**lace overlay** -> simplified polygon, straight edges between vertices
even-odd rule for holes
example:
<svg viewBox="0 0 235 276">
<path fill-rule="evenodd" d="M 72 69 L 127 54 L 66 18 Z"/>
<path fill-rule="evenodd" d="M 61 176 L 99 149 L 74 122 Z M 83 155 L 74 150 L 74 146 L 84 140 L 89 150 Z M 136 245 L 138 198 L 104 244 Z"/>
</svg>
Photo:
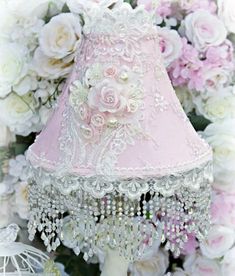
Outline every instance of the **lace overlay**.
<svg viewBox="0 0 235 276">
<path fill-rule="evenodd" d="M 67 212 L 71 215 L 74 231 L 74 241 L 72 247 L 76 253 L 83 251 L 86 260 L 96 252 L 97 247 L 105 250 L 107 246 L 118 249 L 124 256 L 132 261 L 138 259 L 146 246 L 146 239 L 151 246 L 153 239 L 159 238 L 177 257 L 189 234 L 194 233 L 200 240 L 205 236 L 209 226 L 210 184 L 212 180 L 211 150 L 207 144 L 197 136 L 174 93 L 164 67 L 159 48 L 156 30 L 147 12 L 140 8 L 133 10 L 125 4 L 119 8 L 112 10 L 105 9 L 97 13 L 91 23 L 84 28 L 85 36 L 77 56 L 74 71 L 67 84 L 60 101 L 62 107 L 57 145 L 58 158 L 49 158 L 46 150 L 34 151 L 34 145 L 27 151 L 33 174 L 29 198 L 31 212 L 29 224 L 30 239 L 34 238 L 36 231 L 40 232 L 48 251 L 55 250 L 63 238 L 64 216 Z M 164 119 L 172 124 L 183 125 L 179 145 L 186 145 L 187 157 L 174 160 L 170 156 L 167 165 L 162 160 L 166 157 L 168 148 L 173 146 L 172 137 L 160 136 L 165 131 L 170 131 L 171 135 L 175 135 L 171 128 L 164 125 Z M 144 150 L 151 146 L 150 154 L 162 157 L 149 159 Z M 133 155 L 124 157 L 129 148 L 134 148 Z M 166 139 L 172 140 L 166 148 Z M 139 161 L 132 165 L 130 161 Z M 35 142 L 40 143 L 40 136 Z M 155 130 L 160 129 L 161 133 Z"/>
</svg>

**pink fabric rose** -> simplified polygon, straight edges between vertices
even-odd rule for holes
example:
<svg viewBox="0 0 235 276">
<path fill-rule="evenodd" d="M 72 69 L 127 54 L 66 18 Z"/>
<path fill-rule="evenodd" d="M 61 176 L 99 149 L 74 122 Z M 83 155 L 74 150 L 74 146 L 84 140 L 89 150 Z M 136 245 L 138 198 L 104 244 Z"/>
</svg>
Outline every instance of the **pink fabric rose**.
<svg viewBox="0 0 235 276">
<path fill-rule="evenodd" d="M 98 113 L 94 113 L 91 117 L 91 124 L 95 127 L 99 127 L 97 128 L 103 127 L 106 121 L 106 119 L 104 115 L 105 114 Z"/>
<path fill-rule="evenodd" d="M 104 71 L 104 76 L 107 77 L 114 78 L 117 74 L 117 68 L 115 66 L 111 65 L 109 66 L 107 66 Z"/>
<path fill-rule="evenodd" d="M 90 89 L 90 91 L 88 95 L 88 104 L 91 108 L 99 110 L 101 112 L 117 113 L 124 110 L 124 109 L 126 105 L 126 99 L 122 94 L 119 87 L 118 87 L 116 83 L 108 80 L 105 80 L 100 83 L 94 87 Z"/>
<path fill-rule="evenodd" d="M 77 112 L 79 116 L 80 120 L 81 120 L 86 123 L 89 123 L 90 121 L 91 113 L 90 109 L 86 103 L 83 103 L 79 105 L 77 109 Z"/>
</svg>

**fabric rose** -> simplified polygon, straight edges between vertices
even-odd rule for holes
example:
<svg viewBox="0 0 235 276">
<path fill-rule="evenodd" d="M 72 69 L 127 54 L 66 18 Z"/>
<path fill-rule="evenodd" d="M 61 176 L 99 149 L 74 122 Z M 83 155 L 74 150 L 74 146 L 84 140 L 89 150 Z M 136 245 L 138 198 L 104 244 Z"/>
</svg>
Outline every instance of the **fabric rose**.
<svg viewBox="0 0 235 276">
<path fill-rule="evenodd" d="M 94 63 L 96 64 L 92 64 L 86 71 L 85 76 L 85 83 L 88 87 L 90 86 L 94 86 L 99 83 L 102 79 L 104 75 L 103 69 L 100 63 Z"/>
<path fill-rule="evenodd" d="M 200 94 L 195 97 L 193 97 L 193 101 L 196 107 L 196 112 L 200 115 L 202 115 L 213 122 L 226 119 L 235 118 L 235 97 L 233 92 L 234 88 L 233 86 L 229 86 L 220 89 L 214 93 L 210 93 L 208 97 L 203 98 L 204 96 Z"/>
<path fill-rule="evenodd" d="M 234 247 L 226 253 L 222 261 L 222 275 L 229 276 L 234 276 L 235 266 L 235 261 L 234 263 L 235 257 L 235 247 Z"/>
<path fill-rule="evenodd" d="M 203 134 L 204 137 L 211 146 L 213 150 L 214 155 L 214 172 L 215 180 L 221 183 L 229 183 L 234 182 L 235 174 L 234 167 L 235 169 L 235 129 L 234 127 L 235 123 L 235 119 L 228 119 L 221 122 L 216 122 L 208 126 L 205 130 Z"/>
<path fill-rule="evenodd" d="M 143 276 L 141 275 L 148 276 L 159 276 L 164 275 L 169 265 L 169 257 L 168 253 L 162 250 L 160 250 L 155 252 L 155 255 L 151 258 L 147 260 L 139 261 L 134 262 L 130 267 L 130 276 Z"/>
<path fill-rule="evenodd" d="M 52 58 L 56 59 L 60 59 L 65 57 L 74 53 L 81 41 L 81 28 L 80 19 L 74 15 L 70 13 L 62 13 L 52 18 L 49 23 L 45 24 L 40 33 L 40 39 L 39 37 L 40 46 L 45 55 Z"/>
<path fill-rule="evenodd" d="M 207 10 L 208 11 L 212 13 L 215 13 L 217 8 L 215 3 L 213 1 L 209 0 L 176 0 L 176 2 L 179 2 L 180 8 L 184 10 L 186 10 L 187 13 L 193 12 L 199 9 Z"/>
<path fill-rule="evenodd" d="M 183 265 L 185 272 L 186 272 L 191 276 L 221 276 L 221 272 L 219 264 L 216 260 L 209 259 L 205 257 L 198 254 L 195 254 L 187 256 Z"/>
<path fill-rule="evenodd" d="M 38 132 L 41 127 L 36 111 L 36 103 L 33 94 L 29 93 L 21 97 L 15 94 L 16 93 L 11 93 L 8 97 L 3 100 L 0 100 L 0 110 L 1 108 L 0 116 L 0 120 L 7 126 L 8 126 L 11 131 L 16 134 L 26 136 L 33 132 Z"/>
<path fill-rule="evenodd" d="M 68 75 L 71 71 L 72 67 L 72 62 L 68 62 L 63 60 L 64 59 L 57 59 L 51 58 L 47 56 L 42 52 L 41 48 L 37 48 L 34 54 L 33 63 L 33 70 L 35 70 L 39 76 L 52 79 L 56 79 L 60 77 L 64 77 Z"/>
<path fill-rule="evenodd" d="M 99 110 L 101 112 L 117 113 L 121 111 L 123 111 L 126 106 L 126 99 L 121 90 L 115 82 L 105 80 L 100 83 L 94 87 L 90 89 L 90 91 L 88 95 L 88 105 L 92 108 Z"/>
<path fill-rule="evenodd" d="M 186 36 L 196 49 L 203 51 L 207 49 L 212 46 L 217 46 L 224 42 L 227 36 L 227 32 L 223 22 L 218 19 L 215 15 L 213 15 L 207 11 L 203 10 L 199 10 L 186 16 L 183 27 Z"/>
<path fill-rule="evenodd" d="M 200 246 L 202 254 L 207 257 L 211 259 L 220 258 L 234 245 L 235 239 L 235 231 L 232 229 L 225 226 L 219 225 L 213 225 L 210 229 L 208 236 L 206 240 L 200 243 Z"/>
<path fill-rule="evenodd" d="M 158 32 L 160 47 L 161 52 L 164 59 L 165 66 L 168 67 L 172 62 L 180 57 L 182 52 L 182 41 L 179 35 L 175 30 L 171 30 L 165 27 L 163 28 L 158 27 Z"/>
<path fill-rule="evenodd" d="M 218 8 L 218 14 L 221 19 L 224 23 L 229 32 L 235 33 L 235 2 L 232 0 L 217 0 Z"/>
<path fill-rule="evenodd" d="M 0 46 L 0 97 L 4 97 L 6 96 L 11 92 L 12 86 L 16 85 L 27 73 L 28 71 L 28 65 L 29 59 L 27 49 L 23 46 L 19 44 L 15 43 L 2 43 Z"/>
</svg>

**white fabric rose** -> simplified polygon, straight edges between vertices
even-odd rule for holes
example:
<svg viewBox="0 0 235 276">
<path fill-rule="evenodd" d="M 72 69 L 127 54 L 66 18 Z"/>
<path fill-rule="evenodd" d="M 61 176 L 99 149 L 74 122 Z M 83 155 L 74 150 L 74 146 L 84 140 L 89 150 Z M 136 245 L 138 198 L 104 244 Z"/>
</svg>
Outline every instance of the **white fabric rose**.
<svg viewBox="0 0 235 276">
<path fill-rule="evenodd" d="M 229 119 L 221 122 L 217 122 L 209 125 L 204 131 L 203 136 L 211 146 L 213 148 L 214 156 L 213 154 L 214 160 L 214 173 L 216 181 L 223 183 L 230 183 L 234 182 L 235 176 L 235 129 L 235 119 Z"/>
<path fill-rule="evenodd" d="M 45 24 L 40 33 L 40 39 L 39 37 L 40 46 L 45 55 L 52 58 L 59 59 L 63 58 L 74 53 L 81 41 L 81 26 L 79 17 L 76 16 L 71 13 L 62 13 L 52 18 L 49 23 Z"/>
<path fill-rule="evenodd" d="M 206 240 L 200 244 L 201 251 L 203 255 L 211 259 L 220 258 L 234 245 L 235 239 L 235 233 L 233 229 L 220 225 L 213 225 L 210 230 L 208 236 Z"/>
<path fill-rule="evenodd" d="M 6 96 L 11 92 L 12 86 L 16 85 L 27 73 L 28 69 L 28 56 L 27 49 L 26 49 L 21 45 L 14 43 L 4 43 L 0 45 L 0 97 L 4 97 Z"/>
<path fill-rule="evenodd" d="M 205 50 L 211 46 L 217 46 L 224 42 L 227 36 L 227 32 L 223 22 L 219 20 L 216 16 L 205 10 L 198 10 L 193 13 L 189 14 L 185 19 L 183 27 L 186 36 L 193 45 L 196 48 L 201 51 Z"/>
<path fill-rule="evenodd" d="M 200 255 L 196 254 L 192 254 L 194 255 L 187 256 L 183 265 L 186 273 L 187 272 L 189 276 L 221 276 L 221 272 L 219 264 L 216 260 L 209 259 Z"/>
<path fill-rule="evenodd" d="M 11 142 L 15 141 L 15 135 L 12 133 L 10 131 L 8 127 L 0 122 L 0 147 L 7 147 Z"/>
<path fill-rule="evenodd" d="M 210 93 L 210 96 L 205 99 L 200 95 L 197 96 L 193 98 L 193 101 L 196 106 L 196 110 L 198 114 L 202 115 L 213 122 L 220 120 L 231 118 L 235 118 L 235 96 L 233 92 L 233 86 L 229 86 L 219 90 L 217 93 Z"/>
<path fill-rule="evenodd" d="M 169 257 L 168 253 L 162 250 L 158 250 L 153 257 L 147 260 L 139 261 L 134 262 L 130 267 L 130 275 L 133 276 L 143 276 L 141 275 L 148 276 L 163 276 L 166 271 L 169 265 Z"/>
<path fill-rule="evenodd" d="M 222 261 L 222 275 L 225 276 L 234 276 L 235 268 L 235 261 L 234 263 L 235 257 L 235 247 L 234 247 L 226 253 Z"/>
<path fill-rule="evenodd" d="M 229 32 L 235 33 L 235 4 L 234 0 L 217 0 L 218 8 L 218 14 L 221 19 L 224 23 Z"/>
<path fill-rule="evenodd" d="M 42 52 L 41 48 L 37 48 L 34 54 L 33 62 L 33 66 L 32 69 L 33 69 L 37 72 L 39 76 L 52 79 L 58 79 L 56 78 L 67 76 L 71 71 L 73 63 L 71 62 L 68 63 L 62 59 L 57 59 L 51 58 L 47 56 Z"/>
<path fill-rule="evenodd" d="M 182 52 L 182 41 L 177 31 L 168 29 L 167 27 L 161 28 L 162 27 L 158 27 L 158 32 L 160 47 L 161 52 L 164 59 L 165 66 L 167 67 L 175 60 L 179 58 Z"/>
<path fill-rule="evenodd" d="M 40 130 L 39 119 L 35 111 L 35 106 L 36 104 L 32 93 L 29 93 L 21 97 L 14 93 L 11 93 L 8 97 L 0 101 L 0 121 L 1 121 L 10 128 L 10 130 L 16 134 L 27 136 L 29 133 Z"/>
</svg>

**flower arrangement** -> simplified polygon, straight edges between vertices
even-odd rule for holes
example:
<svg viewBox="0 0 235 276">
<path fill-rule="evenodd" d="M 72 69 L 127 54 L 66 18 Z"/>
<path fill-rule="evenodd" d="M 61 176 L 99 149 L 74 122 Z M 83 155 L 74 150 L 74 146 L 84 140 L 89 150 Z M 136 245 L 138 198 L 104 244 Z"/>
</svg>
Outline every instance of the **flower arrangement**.
<svg viewBox="0 0 235 276">
<path fill-rule="evenodd" d="M 214 276 L 219 275 L 233 276 L 235 269 L 234 261 L 235 255 L 235 212 L 235 129 L 235 57 L 234 53 L 235 33 L 235 8 L 233 0 L 128 0 L 132 6 L 143 5 L 154 17 L 158 31 L 160 47 L 167 70 L 178 97 L 186 113 L 194 126 L 213 148 L 214 154 L 214 171 L 215 181 L 213 185 L 212 206 L 211 210 L 212 226 L 206 241 L 200 244 L 193 236 L 189 239 L 182 255 L 175 260 L 170 254 L 157 244 L 143 256 L 142 260 L 131 265 L 129 271 L 131 276 L 146 275 L 171 275 L 178 276 L 189 275 Z M 30 0 L 26 2 L 22 0 L 1 0 L 0 21 L 0 181 L 0 228 L 20 217 L 22 222 L 26 222 L 28 217 L 27 192 L 29 172 L 24 154 L 36 135 L 45 125 L 52 112 L 67 77 L 72 70 L 75 58 L 80 59 L 77 50 L 83 39 L 83 29 L 89 27 L 96 5 L 107 7 L 120 4 L 123 0 Z M 87 128 L 80 133 L 87 139 L 92 135 L 98 135 L 103 127 L 115 125 L 115 117 L 122 115 L 133 116 L 137 113 L 141 100 L 141 85 L 127 68 L 115 68 L 111 66 L 97 64 L 86 71 L 86 87 L 75 81 L 71 90 L 70 101 L 80 120 L 87 123 Z M 71 265 L 66 266 L 66 271 L 72 275 L 99 275 L 97 266 L 87 266 L 64 247 L 57 251 L 57 261 L 62 263 L 69 258 Z M 71 231 L 69 221 L 65 233 L 65 246 L 69 247 Z M 83 105 L 78 107 L 76 103 L 77 93 L 83 98 Z M 90 262 L 99 262 L 102 267 L 103 256 L 101 251 L 97 259 Z M 128 85 L 132 86 L 130 96 L 123 93 Z M 95 88 L 102 91 L 102 99 L 96 92 L 88 93 Z M 119 94 L 112 87 L 118 83 Z M 105 84 L 104 75 L 109 85 Z M 126 79 L 127 74 L 131 79 Z M 98 111 L 97 106 L 102 107 Z"/>
</svg>

